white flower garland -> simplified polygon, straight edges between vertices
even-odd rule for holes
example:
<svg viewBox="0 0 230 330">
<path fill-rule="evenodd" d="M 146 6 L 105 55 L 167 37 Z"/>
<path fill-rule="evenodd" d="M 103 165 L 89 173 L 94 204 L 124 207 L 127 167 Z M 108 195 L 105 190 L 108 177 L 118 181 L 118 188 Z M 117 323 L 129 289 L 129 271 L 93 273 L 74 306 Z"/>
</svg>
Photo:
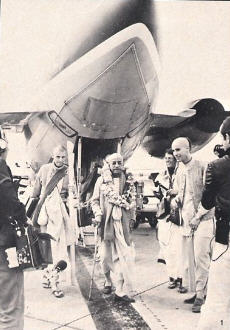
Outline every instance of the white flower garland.
<svg viewBox="0 0 230 330">
<path fill-rule="evenodd" d="M 124 194 L 120 195 L 115 191 L 111 172 L 108 166 L 109 165 L 104 165 L 101 174 L 105 185 L 104 194 L 107 198 L 108 202 L 115 205 L 125 209 L 128 210 L 134 207 L 135 207 L 136 201 L 136 189 L 135 187 L 133 178 L 131 174 L 129 174 L 127 179 L 126 181 L 126 185 L 128 185 L 128 189 L 126 190 Z"/>
</svg>

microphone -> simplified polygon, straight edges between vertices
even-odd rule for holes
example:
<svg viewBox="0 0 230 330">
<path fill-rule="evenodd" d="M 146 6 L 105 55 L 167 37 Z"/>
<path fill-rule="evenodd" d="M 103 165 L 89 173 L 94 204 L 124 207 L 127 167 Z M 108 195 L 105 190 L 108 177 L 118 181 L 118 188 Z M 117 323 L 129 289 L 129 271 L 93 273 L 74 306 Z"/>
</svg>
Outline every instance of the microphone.
<svg viewBox="0 0 230 330">
<path fill-rule="evenodd" d="M 54 267 L 54 269 L 58 272 L 60 272 L 66 269 L 67 265 L 67 262 L 63 260 L 60 260 Z"/>
</svg>

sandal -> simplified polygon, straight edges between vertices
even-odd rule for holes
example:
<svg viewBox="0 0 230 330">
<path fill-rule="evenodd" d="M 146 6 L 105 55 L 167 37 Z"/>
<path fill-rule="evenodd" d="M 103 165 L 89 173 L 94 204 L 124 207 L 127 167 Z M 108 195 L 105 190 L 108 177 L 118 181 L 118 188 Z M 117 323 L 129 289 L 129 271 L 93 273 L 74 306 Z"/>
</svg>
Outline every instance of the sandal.
<svg viewBox="0 0 230 330">
<path fill-rule="evenodd" d="M 43 282 L 42 284 L 43 288 L 48 288 L 46 289 L 51 288 L 50 283 L 51 282 Z"/>
<path fill-rule="evenodd" d="M 104 282 L 104 287 L 102 291 L 104 294 L 111 294 L 112 292 L 112 282 L 110 285 L 106 285 L 106 282 Z"/>
<path fill-rule="evenodd" d="M 177 285 L 176 281 L 170 281 L 168 287 L 169 289 L 173 289 L 177 287 Z"/>
<path fill-rule="evenodd" d="M 60 298 L 64 297 L 64 294 L 62 290 L 56 290 L 52 291 L 52 293 L 55 297 Z"/>
<path fill-rule="evenodd" d="M 188 289 L 182 286 L 178 288 L 178 292 L 182 294 L 189 292 L 188 291 Z"/>
</svg>

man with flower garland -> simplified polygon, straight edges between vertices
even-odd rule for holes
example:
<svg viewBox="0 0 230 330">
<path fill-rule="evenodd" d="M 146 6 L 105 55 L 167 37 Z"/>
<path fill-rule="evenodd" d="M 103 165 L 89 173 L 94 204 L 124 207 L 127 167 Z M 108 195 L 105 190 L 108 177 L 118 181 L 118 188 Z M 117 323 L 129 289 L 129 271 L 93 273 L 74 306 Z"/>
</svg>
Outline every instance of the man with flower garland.
<svg viewBox="0 0 230 330">
<path fill-rule="evenodd" d="M 116 283 L 116 288 L 114 301 L 129 303 L 136 301 L 128 296 L 128 292 L 131 293 L 132 289 L 132 279 L 133 273 L 132 269 L 134 265 L 134 246 L 131 237 L 131 227 L 135 220 L 135 187 L 131 176 L 126 177 L 124 169 L 122 155 L 115 153 L 105 157 L 105 163 L 100 176 L 97 180 L 91 202 L 92 208 L 95 218 L 95 222 L 99 224 L 100 228 L 101 241 L 100 248 L 100 257 L 102 268 L 105 278 L 103 293 L 108 294 L 112 293 L 112 283 L 110 271 L 112 271 L 115 277 Z"/>
</svg>

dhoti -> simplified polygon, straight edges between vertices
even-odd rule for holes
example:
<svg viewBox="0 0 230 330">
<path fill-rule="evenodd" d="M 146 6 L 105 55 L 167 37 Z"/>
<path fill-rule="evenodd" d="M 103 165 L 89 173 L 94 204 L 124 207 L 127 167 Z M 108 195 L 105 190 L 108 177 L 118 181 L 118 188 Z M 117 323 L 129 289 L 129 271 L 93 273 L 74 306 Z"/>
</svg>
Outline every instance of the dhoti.
<svg viewBox="0 0 230 330">
<path fill-rule="evenodd" d="M 182 269 L 181 260 L 182 242 L 181 227 L 174 224 L 175 223 L 168 222 L 169 226 L 168 235 L 168 242 L 165 249 L 166 266 L 168 274 L 168 276 L 174 278 L 174 279 L 181 278 L 182 278 Z"/>
<path fill-rule="evenodd" d="M 159 251 L 158 259 L 162 259 L 166 260 L 167 253 L 167 249 L 169 244 L 170 236 L 170 228 L 171 224 L 170 222 L 166 222 L 166 219 L 161 219 L 163 220 L 158 220 L 158 226 L 157 224 L 158 230 L 158 238 L 160 250 Z"/>
<path fill-rule="evenodd" d="M 134 269 L 135 256 L 134 243 L 128 246 L 125 240 L 122 227 L 121 220 L 113 220 L 114 230 L 114 241 L 102 241 L 100 247 L 100 257 L 102 269 L 105 274 L 110 271 L 114 273 L 116 281 L 124 281 L 124 292 L 119 292 L 118 295 L 122 296 L 133 290 L 133 277 L 135 273 L 133 269 Z"/>
</svg>

